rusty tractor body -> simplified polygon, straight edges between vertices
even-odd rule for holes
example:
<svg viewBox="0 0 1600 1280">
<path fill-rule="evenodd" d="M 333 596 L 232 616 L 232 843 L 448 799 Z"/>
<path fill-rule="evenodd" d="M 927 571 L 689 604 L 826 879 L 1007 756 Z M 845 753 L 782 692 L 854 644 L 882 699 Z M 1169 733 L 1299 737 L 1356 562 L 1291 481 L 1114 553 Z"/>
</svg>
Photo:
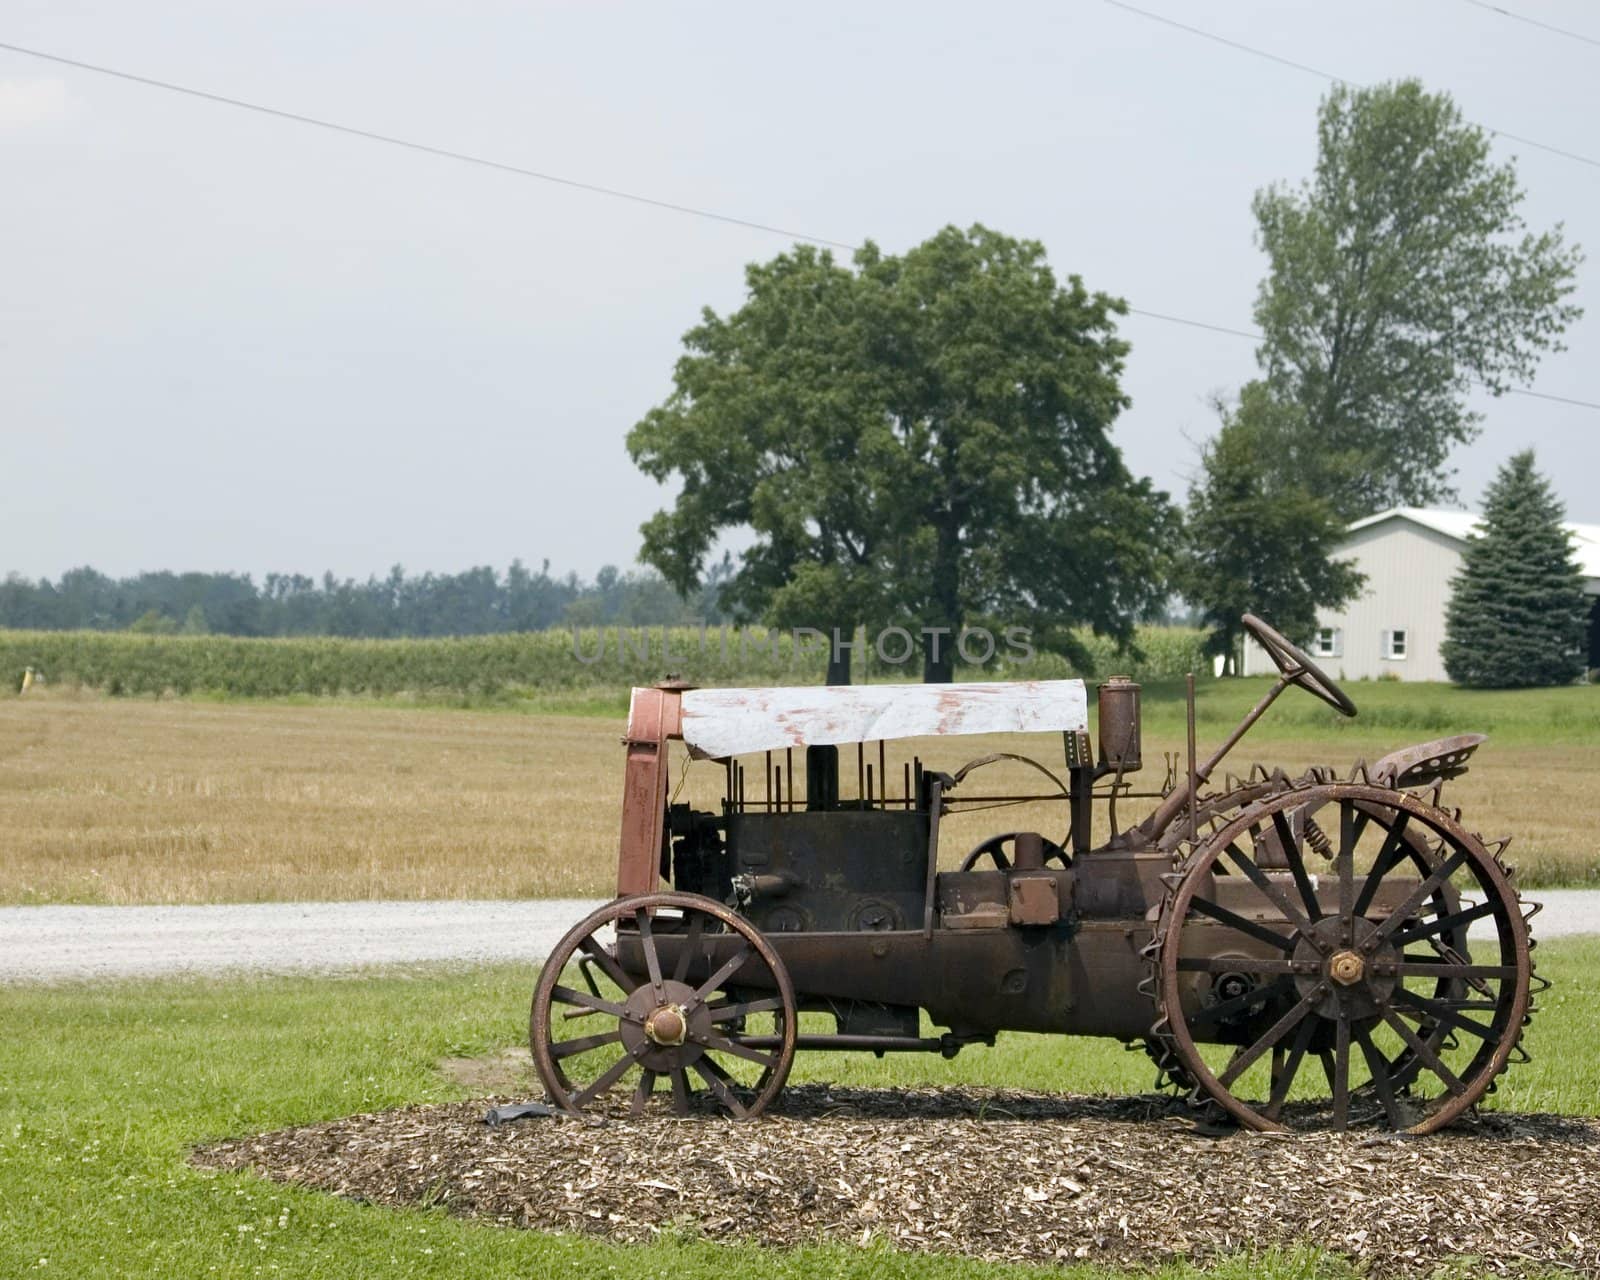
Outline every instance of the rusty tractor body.
<svg viewBox="0 0 1600 1280">
<path fill-rule="evenodd" d="M 1143 766 L 1138 684 L 1115 678 L 1099 686 L 1093 742 L 1082 681 L 747 690 L 636 689 L 630 711 L 617 899 L 577 924 L 549 957 L 535 991 L 530 1028 L 535 1065 L 554 1102 L 572 1113 L 623 1106 L 639 1115 L 659 1096 L 681 1113 L 706 1105 L 743 1117 L 758 1114 L 780 1093 L 797 1049 L 955 1052 L 1009 1030 L 1112 1037 L 1149 1051 L 1163 1081 L 1198 1105 L 1256 1129 L 1376 1125 L 1427 1133 L 1474 1107 L 1517 1053 L 1536 987 L 1527 917 L 1500 854 L 1440 804 L 1440 791 L 1484 739 L 1470 734 L 1405 749 L 1344 775 L 1261 769 L 1213 783 L 1220 761 L 1285 688 L 1297 684 L 1349 716 L 1354 704 L 1304 653 L 1255 617 L 1245 623 L 1280 667 L 1280 679 L 1207 760 L 1196 758 L 1192 685 L 1187 754 L 1174 754 L 1149 816 L 1119 829 L 1116 812 Z M 1065 753 L 1059 768 L 1014 752 L 990 752 L 947 772 L 909 758 L 891 770 L 887 743 L 997 732 L 1043 735 Z M 1046 800 L 1060 804 L 1062 834 L 1003 830 L 952 858 L 940 830 L 959 811 Z M 716 811 L 675 803 L 668 784 L 670 743 L 721 765 L 723 798 Z M 1027 766 L 1037 788 L 991 795 L 984 769 L 1003 760 Z M 1097 806 L 1110 833 L 1095 844 Z"/>
</svg>

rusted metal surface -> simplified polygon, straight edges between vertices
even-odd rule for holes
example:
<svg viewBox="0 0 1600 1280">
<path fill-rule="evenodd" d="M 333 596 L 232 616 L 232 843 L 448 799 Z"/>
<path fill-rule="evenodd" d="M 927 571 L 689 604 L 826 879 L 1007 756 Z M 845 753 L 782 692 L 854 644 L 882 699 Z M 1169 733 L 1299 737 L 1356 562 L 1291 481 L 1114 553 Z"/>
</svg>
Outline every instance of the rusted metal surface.
<svg viewBox="0 0 1600 1280">
<path fill-rule="evenodd" d="M 955 1052 L 1007 1029 L 1103 1036 L 1144 1044 L 1166 1079 L 1199 1104 L 1252 1128 L 1381 1126 L 1426 1133 L 1471 1109 L 1516 1055 L 1537 986 L 1525 909 L 1499 855 L 1440 805 L 1438 787 L 1463 772 L 1482 735 L 1466 734 L 1406 748 L 1342 776 L 1321 768 L 1297 778 L 1267 767 L 1213 784 L 1225 757 L 1287 687 L 1301 687 L 1342 711 L 1354 711 L 1345 693 L 1279 633 L 1248 616 L 1245 624 L 1280 665 L 1280 680 L 1204 760 L 1191 740 L 1168 754 L 1168 780 L 1146 819 L 1116 834 L 1114 803 L 1134 797 L 1123 777 L 1143 764 L 1137 685 L 1115 678 L 1099 689 L 1099 762 L 1090 748 L 1082 683 L 759 690 L 637 689 L 628 724 L 618 901 L 575 926 L 541 974 L 529 1025 L 536 1066 L 554 1102 L 573 1113 L 622 1090 L 635 1114 L 665 1098 L 681 1112 L 697 1090 L 734 1115 L 755 1115 L 775 1098 L 796 1048 Z M 997 751 L 957 767 L 889 756 L 885 739 L 1003 730 L 1062 733 L 1060 772 L 1030 755 Z M 939 870 L 940 829 L 947 813 L 1026 800 L 1061 805 L 1060 841 L 1043 831 L 1001 831 L 975 844 L 952 870 Z M 702 754 L 725 758 L 726 797 L 715 812 L 668 803 L 667 744 L 680 736 Z M 1004 760 L 1043 773 L 1055 791 L 970 784 L 968 775 Z M 1090 847 L 1094 805 L 1112 806 L 1112 839 Z M 1491 922 L 1497 945 L 1468 955 L 1467 928 Z M 801 1013 L 829 1014 L 836 1032 L 797 1031 Z"/>
<path fill-rule="evenodd" d="M 681 733 L 681 689 L 669 687 L 633 689 L 625 742 L 627 753 L 624 769 L 623 800 L 617 881 L 619 897 L 647 892 L 657 887 L 664 833 L 668 773 L 667 742 Z"/>
<path fill-rule="evenodd" d="M 557 1104 L 575 1116 L 613 1091 L 636 1066 L 639 1079 L 628 1082 L 633 1112 L 642 1112 L 659 1081 L 680 1114 L 687 1114 L 691 1071 L 735 1117 L 757 1116 L 781 1090 L 793 1060 L 798 1024 L 795 995 L 784 965 L 758 930 L 726 907 L 696 895 L 657 893 L 618 899 L 580 921 L 547 960 L 535 992 L 530 1018 L 531 1046 L 537 1071 Z M 743 1043 L 745 1021 L 762 1013 L 776 1017 L 775 1038 L 758 1046 Z M 568 965 L 580 956 L 592 961 L 602 977 L 567 986 Z M 713 973 L 693 961 L 716 940 L 730 953 Z M 747 1001 L 729 985 L 735 974 L 747 971 L 764 994 Z M 735 1087 L 733 1070 L 752 1061 L 760 1072 L 745 1088 Z M 626 966 L 617 959 L 621 937 L 631 937 L 635 963 Z M 558 1036 L 555 1032 L 572 1019 L 583 1019 L 578 1036 Z M 665 954 L 661 943 L 670 938 L 674 946 Z"/>
<path fill-rule="evenodd" d="M 1125 774 L 1142 770 L 1141 711 L 1141 686 L 1127 677 L 1114 676 L 1099 686 L 1097 696 L 1097 716 L 1100 756 L 1108 771 Z"/>
<path fill-rule="evenodd" d="M 1015 874 L 1009 877 L 1009 915 L 1011 924 L 1023 926 L 1054 925 L 1060 917 L 1059 894 L 1055 878 L 1047 873 Z"/>
<path fill-rule="evenodd" d="M 1295 789 L 1247 809 L 1203 844 L 1175 882 L 1150 947 L 1159 1015 L 1152 1032 L 1171 1049 L 1201 1094 L 1250 1128 L 1279 1131 L 1288 1125 L 1288 1100 L 1301 1071 L 1314 1062 L 1326 1076 L 1329 1093 L 1315 1104 L 1333 1128 L 1345 1129 L 1361 1110 L 1392 1128 L 1425 1134 L 1447 1125 L 1482 1098 L 1516 1052 L 1531 1004 L 1533 975 L 1526 918 L 1499 857 L 1447 813 L 1411 792 L 1360 783 L 1323 783 Z M 1287 824 L 1290 811 L 1312 807 L 1338 810 L 1332 877 L 1311 878 L 1323 859 Z M 1217 899 L 1217 871 L 1230 862 L 1276 906 L 1275 920 L 1231 910 Z M 1275 826 L 1290 874 L 1267 874 L 1245 850 L 1252 831 Z M 1493 917 L 1497 944 L 1487 956 L 1469 954 L 1465 935 L 1475 911 Z M 1366 875 L 1356 874 L 1353 855 L 1364 831 L 1379 833 L 1380 847 Z M 1219 1039 L 1236 1047 L 1226 1062 L 1205 1057 L 1198 1045 Z M 1451 877 L 1464 877 L 1484 910 L 1466 906 Z M 1365 1061 L 1366 1097 L 1353 1088 L 1355 1054 Z M 1257 1062 L 1270 1067 L 1249 1086 L 1243 1078 Z"/>
<path fill-rule="evenodd" d="M 1055 732 L 1085 729 L 1088 723 L 1085 687 L 1081 679 L 1019 682 L 912 685 L 836 686 L 770 689 L 748 688 L 699 689 L 683 694 L 681 735 L 698 755 L 717 758 L 800 746 L 888 741 L 913 737 L 1008 732 Z"/>
<path fill-rule="evenodd" d="M 1403 788 L 1428 785 L 1457 777 L 1466 771 L 1466 761 L 1487 740 L 1484 734 L 1468 733 L 1416 745 L 1386 755 L 1374 764 L 1370 772 L 1372 780 Z"/>
</svg>

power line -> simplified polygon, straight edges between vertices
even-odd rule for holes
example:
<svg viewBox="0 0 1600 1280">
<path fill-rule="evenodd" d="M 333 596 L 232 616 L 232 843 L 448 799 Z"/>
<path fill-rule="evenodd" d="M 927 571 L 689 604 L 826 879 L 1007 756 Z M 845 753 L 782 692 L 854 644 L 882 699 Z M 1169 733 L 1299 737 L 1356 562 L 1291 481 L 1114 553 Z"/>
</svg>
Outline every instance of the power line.
<svg viewBox="0 0 1600 1280">
<path fill-rule="evenodd" d="M 261 104 L 0 41 L 0 49 L 137 84 L 383 144 L 574 189 L 854 253 L 860 246 L 748 219 L 532 169 Z M 1129 314 L 1255 341 L 1262 341 L 1265 335 L 1219 324 L 1130 306 Z M 1256 50 L 1114 0 L 1106 1 L 1117 6 L 1300 69 L 1338 80 L 1327 73 Z M 1599 410 L 1600 403 L 1509 387 L 1507 393 Z"/>
<path fill-rule="evenodd" d="M 447 148 L 435 146 L 161 80 L 0 41 L 0 49 L 110 77 L 367 140 L 618 199 L 840 249 L 853 250 L 855 245 L 792 231 L 766 223 L 535 170 Z"/>
<path fill-rule="evenodd" d="M 1257 341 L 1262 340 L 1262 334 L 1189 318 L 1137 308 L 1129 306 L 1128 313 L 1163 321 Z"/>
<path fill-rule="evenodd" d="M 1595 46 L 1600 47 L 1600 40 L 1593 37 L 1548 23 L 1501 7 L 1483 0 L 1464 0 L 1464 2 L 1513 20 L 1517 21 Z"/>
<path fill-rule="evenodd" d="M 1259 332 L 1239 329 L 1173 315 L 1129 307 L 1129 313 L 1242 338 L 1253 341 L 1264 341 L 1265 335 Z M 1539 392 L 1529 389 L 1507 387 L 1502 394 L 1516 395 L 1596 410 L 1600 410 L 1600 403 L 1586 400 Z M 1475 384 L 1485 389 L 1491 389 L 1487 383 L 1475 380 Z"/>
<path fill-rule="evenodd" d="M 1141 8 L 1122 0 L 1103 0 L 1110 6 L 1224 46 L 1321 78 L 1332 83 L 1354 87 L 1364 87 L 1360 83 L 1321 69 L 1217 34 L 1182 22 L 1162 14 Z M 1483 124 L 1482 128 L 1493 135 L 1600 170 L 1600 160 L 1583 154 Z"/>
<path fill-rule="evenodd" d="M 1591 409 L 1600 410 L 1600 403 L 1579 399 L 1538 392 L 1529 389 L 1511 388 L 1506 388 L 1505 394 L 1517 395 Z"/>
</svg>

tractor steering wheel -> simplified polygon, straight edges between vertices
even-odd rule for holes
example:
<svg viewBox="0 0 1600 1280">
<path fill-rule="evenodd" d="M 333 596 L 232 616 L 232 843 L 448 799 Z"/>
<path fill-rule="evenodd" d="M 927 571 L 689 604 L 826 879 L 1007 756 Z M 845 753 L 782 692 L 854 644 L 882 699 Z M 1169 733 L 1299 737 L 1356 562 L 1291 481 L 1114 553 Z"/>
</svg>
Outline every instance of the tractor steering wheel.
<svg viewBox="0 0 1600 1280">
<path fill-rule="evenodd" d="M 1358 715 L 1356 706 L 1346 693 L 1319 668 L 1303 650 L 1289 641 L 1278 631 L 1254 615 L 1246 612 L 1241 620 L 1243 626 L 1262 647 L 1288 682 L 1296 685 L 1325 702 L 1346 717 Z"/>
<path fill-rule="evenodd" d="M 1005 832 L 986 838 L 965 856 L 959 866 L 960 872 L 968 872 L 974 869 L 979 860 L 985 857 L 991 859 L 997 869 L 1004 871 L 1011 869 L 1011 861 L 1003 851 L 1001 846 L 1013 840 L 1023 832 Z M 1058 861 L 1064 867 L 1069 866 L 1070 860 L 1064 848 L 1045 837 L 1041 837 L 1044 847 L 1043 862 Z"/>
</svg>

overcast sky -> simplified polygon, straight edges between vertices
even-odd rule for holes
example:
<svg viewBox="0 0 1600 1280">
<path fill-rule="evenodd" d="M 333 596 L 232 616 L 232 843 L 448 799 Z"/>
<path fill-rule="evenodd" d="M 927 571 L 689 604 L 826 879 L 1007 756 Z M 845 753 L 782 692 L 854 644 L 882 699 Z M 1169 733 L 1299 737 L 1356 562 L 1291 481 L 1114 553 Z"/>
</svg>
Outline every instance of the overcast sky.
<svg viewBox="0 0 1600 1280">
<path fill-rule="evenodd" d="M 0 570 L 51 576 L 84 562 L 116 574 L 154 568 L 366 573 L 543 561 L 582 573 L 635 559 L 638 525 L 667 495 L 633 469 L 622 444 L 628 428 L 667 393 L 680 338 L 704 306 L 737 307 L 744 263 L 783 251 L 784 238 L 399 150 L 0 51 L 0 236 L 6 267 L 0 285 Z M 718 5 L 124 2 L 12 0 L 0 12 L 0 40 L 822 237 L 904 250 L 945 225 L 977 222 L 1046 243 L 1053 266 L 1147 310 L 1246 329 L 1263 262 L 1252 242 L 1252 191 L 1309 173 L 1322 80 L 1090 0 L 1066 4 Z M 1600 47 L 1509 20 L 1467 0 L 1138 2 L 1144 7 L 1360 82 L 1410 75 L 1452 92 L 1472 120 L 1600 158 Z M 1132 468 L 1180 494 L 1213 420 L 1205 400 L 1253 375 L 1251 341 L 1133 315 L 1125 384 L 1134 402 L 1114 432 Z M 1538 374 L 1538 391 L 1600 402 L 1600 167 L 1497 141 L 1499 156 L 1517 155 L 1532 226 L 1561 221 L 1590 252 L 1577 297 L 1591 312 Z M 1575 519 L 1600 522 L 1600 411 L 1511 396 L 1488 404 L 1482 439 L 1454 459 L 1468 503 L 1511 451 L 1533 444 Z M 1600 12 L 1582 0 L 1497 0 L 1504 8 L 1600 38 Z"/>
</svg>

